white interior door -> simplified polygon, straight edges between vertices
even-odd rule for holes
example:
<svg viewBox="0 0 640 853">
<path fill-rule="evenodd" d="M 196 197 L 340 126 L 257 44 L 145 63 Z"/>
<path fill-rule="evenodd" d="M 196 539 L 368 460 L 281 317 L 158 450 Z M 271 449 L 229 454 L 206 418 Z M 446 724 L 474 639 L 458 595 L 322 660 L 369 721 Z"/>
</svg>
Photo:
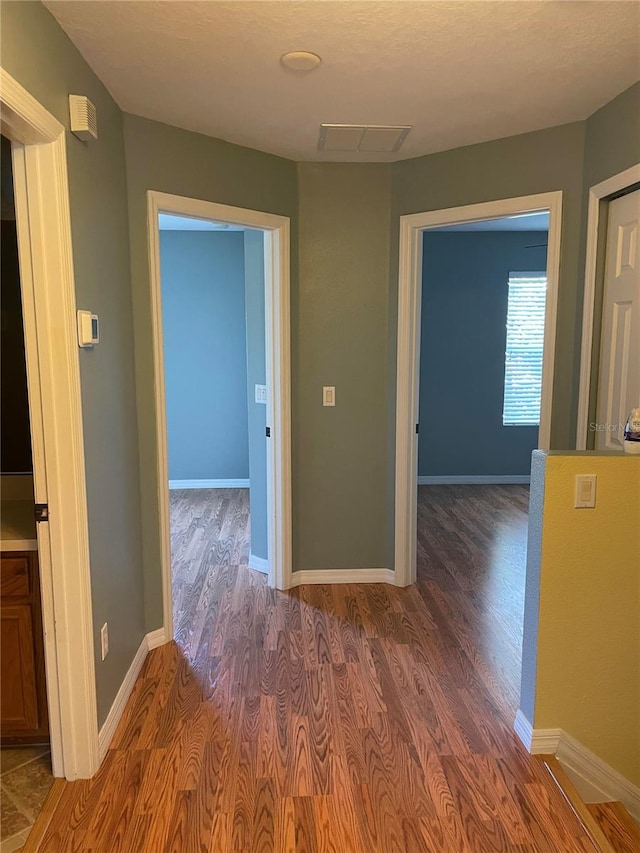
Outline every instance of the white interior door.
<svg viewBox="0 0 640 853">
<path fill-rule="evenodd" d="M 606 247 L 601 349 L 598 388 L 596 450 L 624 450 L 623 431 L 626 419 L 631 409 L 640 405 L 640 189 L 611 202 L 609 206 L 609 216 Z"/>
</svg>

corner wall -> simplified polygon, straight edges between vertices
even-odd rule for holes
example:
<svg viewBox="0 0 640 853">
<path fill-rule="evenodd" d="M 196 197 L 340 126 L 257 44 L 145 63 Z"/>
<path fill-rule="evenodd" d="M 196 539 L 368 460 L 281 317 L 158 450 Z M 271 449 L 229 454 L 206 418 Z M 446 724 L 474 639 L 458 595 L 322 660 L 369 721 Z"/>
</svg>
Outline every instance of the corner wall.
<svg viewBox="0 0 640 853">
<path fill-rule="evenodd" d="M 293 304 L 292 330 L 293 384 L 294 569 L 392 568 L 386 534 L 385 483 L 388 457 L 386 372 L 388 337 L 387 314 L 388 297 L 390 170 L 386 165 L 308 164 L 298 165 L 300 246 L 299 250 L 300 282 Z M 336 407 L 322 406 L 322 386 L 336 386 Z"/>
<path fill-rule="evenodd" d="M 139 465 L 142 501 L 146 630 L 151 631 L 161 627 L 163 618 L 157 471 L 157 452 L 153 379 L 153 357 L 147 222 L 147 191 L 152 190 L 288 216 L 292 221 L 292 301 L 297 287 L 297 176 L 295 163 L 274 156 L 135 116 L 124 114 L 124 130 L 128 183 L 129 232 L 133 307 L 138 429 L 140 440 Z"/>
<path fill-rule="evenodd" d="M 533 709 L 533 729 L 561 728 L 635 785 L 640 786 L 640 568 L 640 458 L 621 454 L 598 455 L 593 453 L 556 454 L 537 451 L 532 489 L 531 530 L 540 542 L 532 549 L 527 568 L 522 706 L 525 717 Z M 575 477 L 579 474 L 597 475 L 596 508 L 574 508 Z M 535 668 L 528 664 L 531 647 L 538 653 Z M 540 597 L 537 636 L 533 635 Z"/>
</svg>

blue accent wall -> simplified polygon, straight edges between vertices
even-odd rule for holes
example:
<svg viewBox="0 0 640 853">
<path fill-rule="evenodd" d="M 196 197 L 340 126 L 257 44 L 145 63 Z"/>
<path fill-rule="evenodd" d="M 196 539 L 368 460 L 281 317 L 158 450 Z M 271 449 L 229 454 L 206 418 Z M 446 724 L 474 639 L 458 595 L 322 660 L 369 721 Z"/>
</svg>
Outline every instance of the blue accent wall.
<svg viewBox="0 0 640 853">
<path fill-rule="evenodd" d="M 160 231 L 160 239 L 169 467 L 170 480 L 197 479 L 249 479 L 244 257 L 244 233 Z"/>
<path fill-rule="evenodd" d="M 527 475 L 530 470 L 532 450 L 537 447 L 538 427 L 502 426 L 504 382 L 508 278 L 511 271 L 546 270 L 546 248 L 526 248 L 548 242 L 546 232 L 427 232 L 423 236 L 423 280 L 421 321 L 419 475 Z"/>
</svg>

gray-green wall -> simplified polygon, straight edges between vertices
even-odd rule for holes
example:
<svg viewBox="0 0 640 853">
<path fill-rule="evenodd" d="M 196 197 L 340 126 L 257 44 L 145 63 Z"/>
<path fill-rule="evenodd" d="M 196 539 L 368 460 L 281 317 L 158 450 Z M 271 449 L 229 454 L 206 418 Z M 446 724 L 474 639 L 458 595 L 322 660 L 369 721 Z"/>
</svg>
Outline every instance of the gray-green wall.
<svg viewBox="0 0 640 853">
<path fill-rule="evenodd" d="M 388 299 L 390 170 L 389 166 L 302 164 L 298 167 L 299 195 L 299 283 L 292 324 L 294 405 L 293 410 L 293 543 L 294 569 L 374 568 L 387 566 L 385 483 L 388 447 L 386 431 L 387 389 L 385 379 L 388 339 L 387 312 Z M 322 407 L 323 385 L 336 386 L 336 407 Z"/>
<path fill-rule="evenodd" d="M 162 596 L 156 462 L 155 414 L 147 226 L 147 191 L 152 190 L 283 215 L 292 218 L 292 259 L 296 257 L 297 174 L 295 164 L 287 160 L 145 119 L 124 114 L 124 129 L 128 183 L 129 225 L 133 303 L 138 426 L 140 440 L 140 473 L 144 551 L 145 606 L 147 630 L 158 629 L 162 623 Z M 292 290 L 296 285 L 296 264 L 292 261 Z"/>
<path fill-rule="evenodd" d="M 255 385 L 266 385 L 266 348 L 264 249 L 264 236 L 262 232 L 248 229 L 244 234 L 244 251 L 246 331 L 247 392 L 250 498 L 251 554 L 263 560 L 268 559 L 267 463 L 266 428 L 266 405 L 255 402 Z"/>
<path fill-rule="evenodd" d="M 1 5 L 1 65 L 64 125 L 68 126 L 68 93 L 85 93 L 97 107 L 99 139 L 86 145 L 67 132 L 67 153 L 77 306 L 99 314 L 102 340 L 95 349 L 80 352 L 81 386 L 84 433 L 98 713 L 99 723 L 103 723 L 145 632 L 141 565 L 142 557 L 136 411 L 126 178 L 121 111 L 51 15 L 40 3 L 14 2 Z M 109 623 L 110 653 L 104 662 L 100 660 L 99 630 L 104 621 Z"/>
</svg>

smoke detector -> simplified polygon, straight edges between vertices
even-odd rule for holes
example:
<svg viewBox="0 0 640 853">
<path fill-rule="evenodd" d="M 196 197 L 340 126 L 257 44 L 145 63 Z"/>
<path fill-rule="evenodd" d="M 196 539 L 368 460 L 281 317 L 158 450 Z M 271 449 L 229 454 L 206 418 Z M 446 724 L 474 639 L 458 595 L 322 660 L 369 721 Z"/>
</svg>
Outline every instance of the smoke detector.
<svg viewBox="0 0 640 853">
<path fill-rule="evenodd" d="M 318 149 L 324 151 L 393 153 L 399 150 L 412 126 L 353 125 L 341 124 L 321 124 L 320 131 Z"/>
<path fill-rule="evenodd" d="M 78 95 L 69 95 L 70 127 L 71 132 L 84 142 L 98 139 L 96 109 L 94 105 L 86 96 Z"/>
</svg>

